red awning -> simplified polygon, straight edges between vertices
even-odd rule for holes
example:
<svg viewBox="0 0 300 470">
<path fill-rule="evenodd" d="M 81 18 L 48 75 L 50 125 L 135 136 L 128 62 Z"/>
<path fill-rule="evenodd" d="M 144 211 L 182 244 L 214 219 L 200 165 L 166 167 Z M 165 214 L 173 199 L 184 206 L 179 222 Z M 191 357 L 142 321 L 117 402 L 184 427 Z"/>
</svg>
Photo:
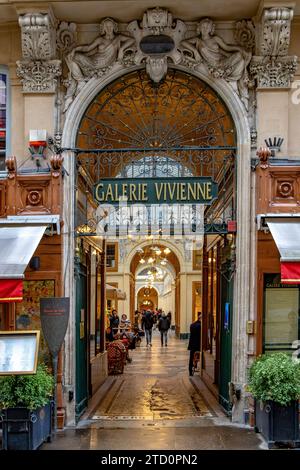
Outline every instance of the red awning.
<svg viewBox="0 0 300 470">
<path fill-rule="evenodd" d="M 300 284 L 300 263 L 299 261 L 293 262 L 283 262 L 282 260 L 281 265 L 281 283 L 286 284 Z"/>
<path fill-rule="evenodd" d="M 18 279 L 0 279 L 0 302 L 12 303 L 15 302 L 21 302 L 23 299 L 23 281 Z"/>
</svg>

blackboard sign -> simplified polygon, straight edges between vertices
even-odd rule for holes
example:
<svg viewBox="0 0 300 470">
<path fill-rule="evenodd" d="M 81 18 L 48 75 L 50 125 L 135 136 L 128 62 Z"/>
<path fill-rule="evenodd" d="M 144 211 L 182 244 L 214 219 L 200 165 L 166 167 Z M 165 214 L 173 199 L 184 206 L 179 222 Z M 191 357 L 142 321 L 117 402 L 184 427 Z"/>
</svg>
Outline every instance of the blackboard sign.
<svg viewBox="0 0 300 470">
<path fill-rule="evenodd" d="M 40 310 L 42 330 L 50 351 L 53 356 L 57 355 L 63 343 L 68 324 L 69 316 L 69 298 L 60 298 L 44 298 L 40 299 Z"/>
</svg>

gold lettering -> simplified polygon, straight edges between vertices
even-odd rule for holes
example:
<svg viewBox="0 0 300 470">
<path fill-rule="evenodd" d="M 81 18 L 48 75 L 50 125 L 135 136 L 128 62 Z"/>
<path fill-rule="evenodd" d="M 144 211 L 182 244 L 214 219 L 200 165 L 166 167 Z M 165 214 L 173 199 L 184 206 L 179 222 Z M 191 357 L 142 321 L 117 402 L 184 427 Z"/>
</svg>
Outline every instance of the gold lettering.
<svg viewBox="0 0 300 470">
<path fill-rule="evenodd" d="M 167 194 L 166 189 L 167 191 L 167 187 L 166 183 L 162 183 L 164 184 L 164 201 L 168 200 L 167 199 Z"/>
<path fill-rule="evenodd" d="M 194 182 L 193 186 L 191 183 L 188 183 L 188 200 L 192 199 L 191 198 L 191 194 L 194 201 L 195 199 L 196 201 L 196 186 Z"/>
<path fill-rule="evenodd" d="M 109 184 L 107 190 L 105 198 L 105 201 L 108 201 L 109 196 L 110 197 L 112 202 L 114 201 L 113 191 L 112 186 L 113 185 Z"/>
<path fill-rule="evenodd" d="M 185 199 L 186 201 L 186 195 L 185 190 L 186 192 L 186 187 L 185 183 L 181 183 L 180 186 L 180 200 L 184 201 Z"/>
<path fill-rule="evenodd" d="M 142 186 L 142 196 L 141 200 L 144 201 L 148 201 L 147 190 L 147 183 L 143 183 Z"/>
<path fill-rule="evenodd" d="M 104 196 L 102 188 L 103 188 L 103 184 L 101 183 L 99 183 L 96 187 L 95 195 L 97 200 L 97 201 L 102 202 L 104 201 Z M 100 188 L 101 190 L 101 197 L 99 194 Z"/>
<path fill-rule="evenodd" d="M 132 201 L 133 201 L 134 198 L 135 202 L 137 200 L 136 193 L 136 185 L 134 184 L 130 184 L 129 187 L 129 200 Z"/>
<path fill-rule="evenodd" d="M 119 201 L 119 195 L 118 193 L 119 187 L 117 182 L 115 185 L 115 200 L 116 202 Z"/>
<path fill-rule="evenodd" d="M 201 199 L 201 198 L 205 200 L 206 199 L 205 196 L 205 191 L 201 183 L 197 183 L 197 199 Z"/>
<path fill-rule="evenodd" d="M 178 183 L 176 183 L 177 191 L 177 201 L 179 201 L 180 196 L 180 192 L 179 191 L 180 187 Z"/>
<path fill-rule="evenodd" d="M 127 189 L 128 185 L 126 184 L 122 184 L 122 195 L 123 197 L 127 197 Z"/>
<path fill-rule="evenodd" d="M 158 183 L 154 183 L 155 187 L 156 195 L 157 200 L 160 200 L 163 188 L 163 184 L 161 183 L 160 182 L 158 187 Z"/>
<path fill-rule="evenodd" d="M 174 182 L 172 185 L 172 189 L 171 190 L 171 185 L 169 182 L 168 184 L 168 189 L 170 200 L 172 201 L 174 197 L 176 186 Z"/>
<path fill-rule="evenodd" d="M 212 199 L 212 184 L 211 182 L 207 182 L 206 185 L 206 193 L 207 197 L 205 197 L 209 200 Z"/>
</svg>

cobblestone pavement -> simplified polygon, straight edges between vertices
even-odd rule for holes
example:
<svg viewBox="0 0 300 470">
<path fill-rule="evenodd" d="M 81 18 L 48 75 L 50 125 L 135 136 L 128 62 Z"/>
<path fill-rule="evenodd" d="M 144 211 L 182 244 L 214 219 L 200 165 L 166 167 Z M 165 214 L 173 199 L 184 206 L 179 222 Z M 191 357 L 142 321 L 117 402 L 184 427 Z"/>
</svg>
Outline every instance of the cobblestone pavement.
<svg viewBox="0 0 300 470">
<path fill-rule="evenodd" d="M 59 432 L 52 443 L 43 445 L 43 449 L 102 449 L 121 450 L 127 449 L 138 450 L 163 449 L 167 450 L 186 449 L 253 449 L 266 448 L 251 428 L 232 425 L 203 383 L 197 374 L 191 379 L 188 374 L 188 359 L 187 342 L 178 340 L 172 331 L 169 335 L 168 347 L 161 347 L 159 334 L 154 331 L 153 346 L 147 348 L 144 340 L 139 348 L 130 352 L 132 362 L 126 365 L 124 374 L 117 376 L 110 376 L 91 402 L 89 410 L 83 416 L 76 429 L 69 429 Z"/>
</svg>

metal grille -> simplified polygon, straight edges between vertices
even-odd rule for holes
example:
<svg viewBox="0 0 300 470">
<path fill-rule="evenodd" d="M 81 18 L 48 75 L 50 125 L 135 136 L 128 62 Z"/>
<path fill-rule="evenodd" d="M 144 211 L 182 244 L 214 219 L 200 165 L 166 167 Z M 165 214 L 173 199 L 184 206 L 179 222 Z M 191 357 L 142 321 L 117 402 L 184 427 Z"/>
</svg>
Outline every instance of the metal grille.
<svg viewBox="0 0 300 470">
<path fill-rule="evenodd" d="M 234 185 L 235 173 L 236 138 L 232 119 L 223 102 L 209 86 L 198 79 L 183 72 L 171 69 L 159 85 L 152 83 L 144 70 L 133 72 L 107 86 L 95 99 L 88 108 L 82 120 L 78 131 L 75 151 L 77 168 L 85 178 L 87 187 L 91 192 L 93 184 L 105 177 L 116 178 L 151 177 L 210 176 L 219 184 L 219 203 L 222 198 L 223 204 L 215 204 L 205 211 L 206 222 L 212 233 L 218 226 L 220 232 L 225 231 L 226 219 L 234 217 L 234 203 L 228 208 L 228 195 Z"/>
</svg>

